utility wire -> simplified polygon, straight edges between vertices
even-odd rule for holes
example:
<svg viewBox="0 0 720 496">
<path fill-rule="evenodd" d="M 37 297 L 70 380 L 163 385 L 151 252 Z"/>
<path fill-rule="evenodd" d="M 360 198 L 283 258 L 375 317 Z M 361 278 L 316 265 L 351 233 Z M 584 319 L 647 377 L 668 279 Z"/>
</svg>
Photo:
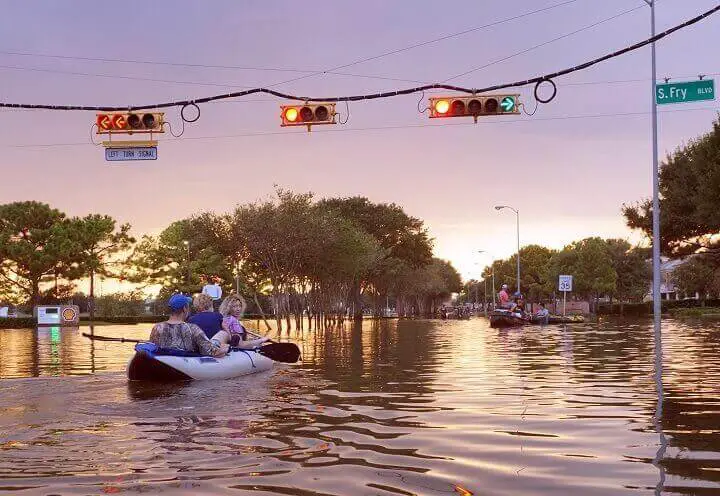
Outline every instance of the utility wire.
<svg viewBox="0 0 720 496">
<path fill-rule="evenodd" d="M 443 83 L 430 84 L 416 87 L 370 94 L 327 97 L 308 97 L 279 92 L 268 88 L 256 88 L 230 93 L 210 96 L 192 100 L 184 100 L 137 106 L 82 106 L 0 103 L 0 107 L 54 110 L 116 111 L 156 109 L 174 107 L 182 107 L 215 101 L 242 97 L 257 93 L 263 93 L 289 100 L 312 102 L 332 102 L 369 100 L 387 98 L 416 93 L 433 89 L 442 89 L 470 94 L 483 93 L 502 89 L 519 87 L 533 84 L 538 85 L 558 77 L 583 70 L 610 59 L 615 58 L 643 47 L 666 37 L 675 32 L 701 21 L 707 17 L 720 11 L 720 3 L 711 9 L 697 16 L 652 37 L 619 50 L 581 64 L 552 73 L 524 80 L 507 83 L 503 83 L 479 89 L 456 86 Z"/>
<path fill-rule="evenodd" d="M 556 121 L 590 119 L 622 117 L 634 117 L 650 115 L 649 111 L 570 115 L 528 119 L 497 119 L 479 120 L 477 124 L 503 124 L 532 123 Z M 338 128 L 313 131 L 314 134 L 359 132 L 427 128 L 439 128 L 468 127 L 476 124 L 471 122 L 458 122 L 454 123 L 433 124 L 429 123 L 419 124 L 410 124 L 370 127 L 358 128 Z M 160 139 L 161 143 L 170 143 L 178 141 L 198 141 L 250 137 L 275 136 L 282 135 L 286 136 L 293 135 L 298 136 L 308 134 L 304 132 L 289 132 L 284 131 L 264 131 L 244 133 L 190 137 L 183 137 L 175 139 Z M 14 148 L 19 149 L 88 146 L 88 141 L 82 142 L 62 143 L 0 145 L 0 148 Z M 718 107 L 707 106 L 703 107 L 659 110 L 659 113 L 671 113 L 707 111 L 720 111 Z"/>
<path fill-rule="evenodd" d="M 135 80 L 147 82 L 156 82 L 178 84 L 188 85 L 207 86 L 238 89 L 239 88 L 253 88 L 250 86 L 246 86 L 237 84 L 225 83 L 202 82 L 194 81 L 172 80 L 122 75 L 68 71 L 57 69 L 52 69 L 16 66 L 4 65 L 0 65 L 0 69 L 48 73 L 69 75 L 80 76 L 105 78 L 127 80 Z"/>
<path fill-rule="evenodd" d="M 41 72 L 71 75 L 155 82 L 191 85 L 219 87 L 231 89 L 246 89 L 251 87 L 237 84 L 170 80 L 122 75 L 103 74 L 17 66 L 0 65 L 0 69 Z M 560 36 L 488 63 L 484 65 L 447 79 L 443 83 L 508 60 L 521 55 L 592 28 L 645 7 L 640 6 L 622 12 Z M 427 81 L 416 80 L 374 75 L 355 74 L 331 70 L 323 71 L 312 71 L 291 69 L 290 71 L 295 72 L 307 73 L 311 76 L 321 74 L 333 75 L 349 77 L 418 84 L 432 84 Z M 59 56 L 51 56 L 66 59 L 94 60 L 111 61 L 120 59 L 101 59 L 81 57 Z M 145 62 L 170 65 L 186 65 L 181 64 L 157 62 Z M 482 28 L 478 27 L 460 33 L 465 33 Z M 435 39 L 437 40 L 446 39 L 457 34 Z M 0 51 L 0 54 L 5 53 L 17 54 L 19 52 L 6 52 Z M 267 70 L 285 71 L 283 69 L 277 69 L 267 68 Z M 403 50 L 396 50 L 387 54 L 396 53 Z M 355 63 L 350 63 L 342 67 L 349 67 Z M 204 65 L 187 64 L 191 67 Z M 276 83 L 269 87 L 273 87 L 283 83 Z M 228 66 L 208 66 L 212 67 L 230 67 Z M 412 46 L 423 46 L 421 44 Z"/>
<path fill-rule="evenodd" d="M 330 68 L 324 71 L 319 71 L 315 73 L 297 77 L 270 85 L 270 87 L 275 87 L 292 82 L 343 69 L 381 58 L 417 48 L 425 46 L 473 32 L 485 29 L 539 13 L 577 2 L 579 0 L 567 0 L 562 2 L 543 8 L 521 14 L 455 33 L 430 40 L 418 43 L 399 49 L 392 50 L 378 55 L 362 58 L 355 61 Z"/>
<path fill-rule="evenodd" d="M 552 39 L 533 46 L 505 57 L 492 61 L 488 63 L 468 70 L 453 76 L 443 81 L 444 82 L 448 82 L 470 74 L 488 67 L 495 64 L 506 61 L 517 56 L 521 55 L 563 39 L 593 28 L 602 24 L 647 7 L 645 5 L 641 5 L 634 8 L 623 11 L 610 17 L 608 17 Z"/>
<path fill-rule="evenodd" d="M 371 76 L 343 73 L 335 70 L 353 66 L 369 61 L 378 59 L 467 34 L 570 4 L 575 3 L 580 0 L 569 0 L 543 8 L 538 9 L 483 25 L 475 27 L 376 55 L 364 58 L 326 70 L 316 70 L 264 67 L 182 63 L 159 61 L 75 56 L 12 51 L 0 51 L 0 54 L 18 56 L 52 58 L 56 59 L 154 65 L 202 68 L 213 68 L 256 71 L 291 72 L 305 74 L 304 76 L 272 84 L 268 87 L 274 87 L 308 77 L 324 74 L 402 82 L 410 82 L 416 84 L 427 84 L 427 82 L 380 76 Z M 71 75 L 87 76 L 156 82 L 208 86 L 213 86 L 237 89 L 250 87 L 242 85 L 169 80 L 150 78 L 89 73 L 17 66 L 0 65 L 1 69 L 44 72 Z"/>
<path fill-rule="evenodd" d="M 581 0 L 566 0 L 561 2 L 545 7 L 502 19 L 486 24 L 469 28 L 464 30 L 388 51 L 372 56 L 365 57 L 329 70 L 264 67 L 191 63 L 184 63 L 161 61 L 130 59 L 99 57 L 75 56 L 55 54 L 44 54 L 31 52 L 0 50 L 0 54 L 16 56 L 50 58 L 65 60 L 74 60 L 100 62 L 121 63 L 183 67 L 209 68 L 250 71 L 293 72 L 314 75 L 328 73 L 336 69 L 340 69 L 349 67 L 432 44 L 447 40 L 523 18 L 571 4 L 576 3 Z"/>
</svg>

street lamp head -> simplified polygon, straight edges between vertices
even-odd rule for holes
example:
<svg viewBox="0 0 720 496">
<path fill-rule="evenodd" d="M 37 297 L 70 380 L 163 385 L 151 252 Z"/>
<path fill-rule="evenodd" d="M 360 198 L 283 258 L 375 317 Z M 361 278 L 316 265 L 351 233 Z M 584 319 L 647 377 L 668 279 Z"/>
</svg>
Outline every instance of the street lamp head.
<svg viewBox="0 0 720 496">
<path fill-rule="evenodd" d="M 189 241 L 187 240 L 183 240 L 183 244 L 186 246 L 190 245 L 189 244 Z"/>
<path fill-rule="evenodd" d="M 500 210 L 507 207 L 503 206 L 495 206 L 495 208 L 494 206 L 495 210 Z"/>
</svg>

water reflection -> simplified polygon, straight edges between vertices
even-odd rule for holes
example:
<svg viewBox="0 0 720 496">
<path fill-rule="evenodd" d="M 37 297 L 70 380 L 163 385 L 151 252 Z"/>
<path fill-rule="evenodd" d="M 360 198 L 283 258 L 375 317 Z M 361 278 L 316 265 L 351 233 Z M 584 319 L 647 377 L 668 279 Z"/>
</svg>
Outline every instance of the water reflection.
<svg viewBox="0 0 720 496">
<path fill-rule="evenodd" d="M 0 381 L 0 490 L 27 488 L 43 493 L 169 492 L 173 494 L 273 493 L 293 494 L 462 494 L 462 489 L 478 494 L 711 494 L 720 492 L 720 327 L 713 323 L 695 324 L 665 323 L 661 342 L 648 321 L 590 323 L 579 326 L 549 326 L 497 332 L 480 319 L 466 321 L 380 321 L 309 331 L 290 331 L 290 338 L 300 344 L 304 363 L 294 366 L 279 364 L 270 372 L 228 381 L 166 385 L 128 383 L 124 370 L 133 345 L 89 341 L 76 329 L 0 331 L 0 375 L 7 379 Z M 99 335 L 147 338 L 147 326 L 98 327 Z"/>
</svg>

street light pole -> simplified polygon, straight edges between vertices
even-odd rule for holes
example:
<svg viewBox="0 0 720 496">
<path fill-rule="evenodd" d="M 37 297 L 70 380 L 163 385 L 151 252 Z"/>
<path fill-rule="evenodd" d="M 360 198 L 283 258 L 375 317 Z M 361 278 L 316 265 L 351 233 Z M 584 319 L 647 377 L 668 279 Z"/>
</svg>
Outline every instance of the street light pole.
<svg viewBox="0 0 720 496">
<path fill-rule="evenodd" d="M 519 212 L 520 211 L 510 206 L 503 205 L 499 206 L 495 206 L 495 210 L 500 210 L 506 208 L 511 210 L 516 213 L 517 235 L 517 288 L 517 292 L 520 292 L 520 233 Z"/>
<path fill-rule="evenodd" d="M 495 309 L 496 295 L 495 279 L 494 266 L 494 256 L 488 252 L 484 250 L 478 250 L 478 253 L 486 253 L 491 256 L 491 271 L 492 281 L 493 309 Z"/>
<path fill-rule="evenodd" d="M 655 325 L 659 327 L 661 319 L 661 303 L 660 284 L 661 280 L 660 259 L 660 217 L 659 194 L 659 175 L 658 152 L 658 127 L 656 89 L 657 81 L 656 58 L 656 45 L 654 41 L 651 45 L 652 61 L 652 124 L 653 186 L 652 213 L 652 226 L 653 280 L 653 312 Z M 655 0 L 645 0 L 651 10 L 651 37 L 654 37 L 656 33 L 655 20 Z"/>
<path fill-rule="evenodd" d="M 487 311 L 488 302 L 487 299 L 487 279 L 483 277 L 484 285 L 484 297 L 483 308 L 485 317 L 487 317 L 488 312 Z"/>
</svg>

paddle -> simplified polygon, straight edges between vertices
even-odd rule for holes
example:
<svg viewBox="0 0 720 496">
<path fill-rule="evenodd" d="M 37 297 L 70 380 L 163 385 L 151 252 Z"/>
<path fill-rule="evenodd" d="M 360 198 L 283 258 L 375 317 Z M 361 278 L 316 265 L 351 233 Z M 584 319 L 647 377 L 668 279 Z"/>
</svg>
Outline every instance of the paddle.
<svg viewBox="0 0 720 496">
<path fill-rule="evenodd" d="M 256 349 L 257 352 L 277 362 L 290 363 L 296 363 L 300 357 L 300 349 L 293 343 L 285 343 L 269 342 Z M 93 340 L 117 342 L 140 343 L 147 341 L 119 337 L 113 337 L 96 335 L 94 334 L 82 333 L 83 336 Z M 253 351 L 240 348 L 232 348 L 232 351 Z"/>
<path fill-rule="evenodd" d="M 300 352 L 299 348 L 296 344 L 287 342 L 277 342 L 269 339 L 262 347 L 261 350 L 267 350 L 272 354 L 262 353 L 266 356 L 276 361 L 287 363 L 296 363 L 300 357 Z M 254 336 L 256 338 L 260 338 L 264 337 L 246 329 L 247 334 Z"/>
</svg>

